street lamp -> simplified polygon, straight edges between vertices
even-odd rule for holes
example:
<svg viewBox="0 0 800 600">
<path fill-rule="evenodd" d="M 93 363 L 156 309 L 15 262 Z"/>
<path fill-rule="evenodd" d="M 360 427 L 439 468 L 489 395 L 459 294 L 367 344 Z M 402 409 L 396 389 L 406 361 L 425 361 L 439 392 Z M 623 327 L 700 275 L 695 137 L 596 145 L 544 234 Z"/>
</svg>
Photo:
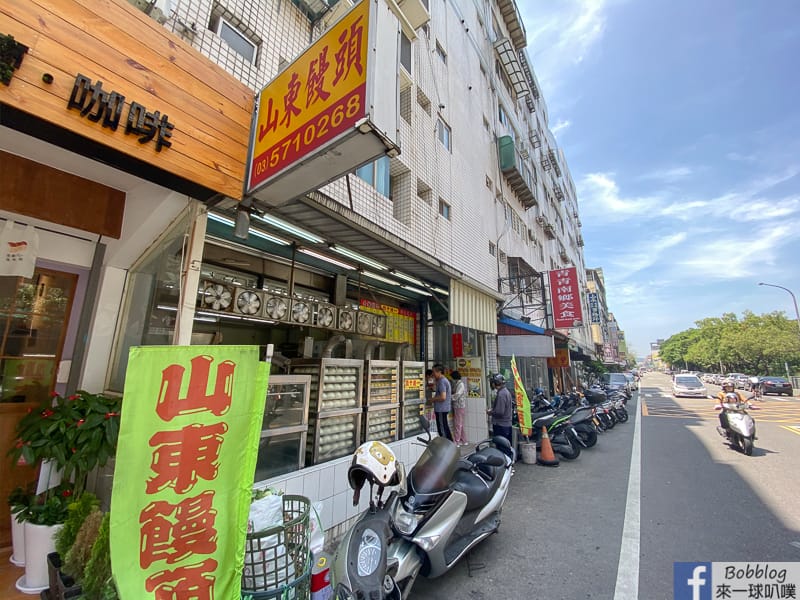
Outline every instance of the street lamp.
<svg viewBox="0 0 800 600">
<path fill-rule="evenodd" d="M 800 329 L 800 311 L 798 311 L 798 307 L 797 302 L 795 296 L 792 291 L 785 287 L 773 284 L 759 282 L 758 285 L 763 286 L 775 287 L 784 290 L 789 293 L 792 298 L 796 315 L 797 322 L 799 331 Z"/>
</svg>

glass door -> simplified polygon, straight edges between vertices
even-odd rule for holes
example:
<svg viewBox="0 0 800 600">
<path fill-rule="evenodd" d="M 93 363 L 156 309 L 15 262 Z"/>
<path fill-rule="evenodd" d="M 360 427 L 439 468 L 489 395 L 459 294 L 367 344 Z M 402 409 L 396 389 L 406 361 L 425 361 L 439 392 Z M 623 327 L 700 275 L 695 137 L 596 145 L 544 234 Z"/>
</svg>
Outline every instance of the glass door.
<svg viewBox="0 0 800 600">
<path fill-rule="evenodd" d="M 50 269 L 36 267 L 32 278 L 12 277 L 6 276 L 0 277 L 0 402 L 41 402 L 47 399 L 55 386 L 56 375 L 64 344 L 70 313 L 78 282 L 79 275 Z"/>
</svg>

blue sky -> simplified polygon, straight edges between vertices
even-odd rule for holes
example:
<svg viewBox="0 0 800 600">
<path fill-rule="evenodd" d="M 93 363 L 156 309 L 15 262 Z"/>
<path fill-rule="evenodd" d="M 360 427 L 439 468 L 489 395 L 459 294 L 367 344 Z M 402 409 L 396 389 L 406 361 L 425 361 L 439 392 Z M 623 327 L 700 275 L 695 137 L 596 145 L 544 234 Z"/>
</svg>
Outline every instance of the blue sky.
<svg viewBox="0 0 800 600">
<path fill-rule="evenodd" d="M 796 317 L 791 296 L 783 290 L 756 285 L 761 281 L 783 286 L 800 296 L 800 67 L 800 2 L 791 0 L 517 0 L 528 35 L 528 50 L 548 107 L 550 126 L 564 152 L 577 188 L 587 267 L 603 267 L 609 304 L 638 357 L 649 353 L 650 342 L 692 327 L 696 320 L 749 309 L 758 314 L 779 310 Z"/>
</svg>

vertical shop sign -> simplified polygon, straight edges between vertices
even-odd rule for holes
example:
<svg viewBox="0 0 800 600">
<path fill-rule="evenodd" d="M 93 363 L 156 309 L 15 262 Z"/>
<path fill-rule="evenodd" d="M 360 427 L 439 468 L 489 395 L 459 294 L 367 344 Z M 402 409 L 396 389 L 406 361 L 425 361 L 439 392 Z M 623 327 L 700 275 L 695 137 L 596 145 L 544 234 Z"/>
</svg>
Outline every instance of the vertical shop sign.
<svg viewBox="0 0 800 600">
<path fill-rule="evenodd" d="M 239 598 L 249 506 L 270 363 L 259 362 L 257 346 L 152 346 L 131 348 L 129 358 L 112 496 L 111 521 L 111 562 L 116 582 L 121 598 L 193 600 Z"/>
<path fill-rule="evenodd" d="M 582 308 L 576 267 L 549 271 L 550 291 L 555 329 L 562 329 L 582 326 Z"/>
<path fill-rule="evenodd" d="M 600 323 L 601 321 L 599 306 L 598 294 L 593 292 L 587 294 L 587 298 L 590 311 L 590 323 Z"/>
<path fill-rule="evenodd" d="M 463 338 L 462 333 L 453 333 L 451 337 L 452 353 L 453 357 L 456 358 L 463 356 Z"/>
</svg>

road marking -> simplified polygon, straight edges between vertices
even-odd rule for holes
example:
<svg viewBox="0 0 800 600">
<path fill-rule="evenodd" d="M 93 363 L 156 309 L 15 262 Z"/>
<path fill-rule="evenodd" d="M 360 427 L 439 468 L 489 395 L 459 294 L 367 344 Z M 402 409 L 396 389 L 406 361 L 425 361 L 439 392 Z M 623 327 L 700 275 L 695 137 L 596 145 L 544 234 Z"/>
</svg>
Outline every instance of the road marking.
<svg viewBox="0 0 800 600">
<path fill-rule="evenodd" d="M 786 426 L 783 425 L 779 426 L 789 431 L 798 435 L 800 435 L 800 427 L 798 426 Z"/>
<path fill-rule="evenodd" d="M 615 587 L 614 600 L 638 600 L 640 543 L 640 527 L 641 491 L 640 487 L 641 473 L 641 425 L 642 411 L 636 411 L 636 419 L 633 439 L 624 524 L 621 547 L 619 558 L 617 578 Z"/>
<path fill-rule="evenodd" d="M 794 542 L 790 542 L 790 546 L 791 545 L 797 548 L 800 548 L 800 542 L 796 541 L 792 541 Z"/>
<path fill-rule="evenodd" d="M 646 403 L 644 400 L 641 400 L 641 412 L 643 416 L 648 416 L 648 411 Z"/>
</svg>

